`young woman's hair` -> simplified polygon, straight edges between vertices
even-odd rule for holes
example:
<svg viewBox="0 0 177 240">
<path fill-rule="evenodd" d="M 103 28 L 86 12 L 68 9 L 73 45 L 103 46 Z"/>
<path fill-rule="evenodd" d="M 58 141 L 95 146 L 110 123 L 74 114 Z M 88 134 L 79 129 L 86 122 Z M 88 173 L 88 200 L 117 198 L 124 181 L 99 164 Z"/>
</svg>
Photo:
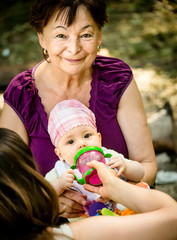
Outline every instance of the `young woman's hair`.
<svg viewBox="0 0 177 240">
<path fill-rule="evenodd" d="M 103 27 L 107 20 L 106 5 L 104 0 L 38 0 L 32 7 L 30 17 L 30 24 L 35 28 L 37 32 L 42 33 L 44 28 L 47 24 L 53 14 L 57 11 L 58 11 L 58 13 L 57 18 L 62 15 L 65 19 L 66 24 L 69 26 L 73 23 L 76 14 L 77 8 L 81 5 L 85 6 L 90 13 L 95 22 L 99 28 Z"/>
<path fill-rule="evenodd" d="M 0 240 L 11 239 L 25 240 L 32 239 L 45 240 L 53 239 L 53 235 L 45 228 L 55 226 L 58 221 L 58 199 L 51 185 L 37 172 L 37 168 L 34 162 L 32 154 L 30 149 L 16 133 L 10 130 L 4 128 L 0 128 Z"/>
</svg>

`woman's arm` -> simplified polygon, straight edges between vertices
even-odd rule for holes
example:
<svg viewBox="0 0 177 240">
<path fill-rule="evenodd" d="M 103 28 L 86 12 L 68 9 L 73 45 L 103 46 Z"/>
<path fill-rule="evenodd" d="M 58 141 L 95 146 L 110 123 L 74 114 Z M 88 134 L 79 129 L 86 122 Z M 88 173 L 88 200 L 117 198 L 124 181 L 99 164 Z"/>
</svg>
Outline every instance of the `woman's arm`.
<svg viewBox="0 0 177 240">
<path fill-rule="evenodd" d="M 122 204 L 139 213 L 134 215 L 126 216 L 111 217 L 101 216 L 88 218 L 81 221 L 70 224 L 74 237 L 74 239 L 78 240 L 82 239 L 86 240 L 93 239 L 103 240 L 110 239 L 115 240 L 119 239 L 130 240 L 130 239 L 135 240 L 150 240 L 173 240 L 177 239 L 177 233 L 176 229 L 177 223 L 177 203 L 168 195 L 160 191 L 148 189 L 144 189 L 128 183 L 118 178 L 116 172 L 106 168 L 104 164 L 94 161 L 89 163 L 89 167 L 93 167 L 97 169 L 98 174 L 103 184 L 103 187 L 94 187 L 90 185 L 85 185 L 86 189 L 100 194 L 105 198 L 109 198 Z"/>
<path fill-rule="evenodd" d="M 84 185 L 84 188 L 89 191 L 98 193 L 99 194 L 104 198 L 108 199 L 107 198 L 119 203 L 123 204 L 123 205 L 137 213 L 147 212 L 157 210 L 165 206 L 168 206 L 168 200 L 169 196 L 161 192 L 149 189 L 139 187 L 132 184 L 126 182 L 117 177 L 117 175 L 116 171 L 108 169 L 105 165 L 101 163 L 96 161 L 93 161 L 87 164 L 87 165 L 92 168 L 92 167 L 97 169 L 98 174 L 103 185 L 102 187 L 95 187 L 91 185 L 87 184 Z M 164 200 L 162 201 L 160 197 L 157 196 L 161 195 Z"/>
<path fill-rule="evenodd" d="M 75 240 L 88 240 L 92 239 L 103 240 L 110 240 L 108 239 L 115 240 L 119 239 L 130 240 L 163 240 L 177 240 L 177 233 L 176 229 L 177 223 L 177 218 L 173 210 L 177 211 L 177 207 L 173 205 L 172 207 L 166 208 L 161 209 L 156 211 L 134 215 L 118 217 L 99 216 L 87 218 L 83 220 L 69 224 L 70 226 Z"/>
<path fill-rule="evenodd" d="M 117 115 L 117 119 L 123 133 L 128 149 L 129 159 L 140 162 L 143 166 L 145 171 L 145 175 L 143 181 L 147 182 L 150 186 L 154 183 L 157 172 L 157 162 L 155 156 L 152 140 L 145 113 L 141 96 L 137 87 L 135 80 L 132 81 L 124 93 L 120 101 L 119 107 Z"/>
<path fill-rule="evenodd" d="M 0 119 L 0 127 L 7 128 L 12 130 L 16 132 L 16 133 L 20 135 L 20 136 L 25 142 L 28 146 L 29 142 L 28 135 L 24 125 L 17 114 L 16 113 L 7 103 L 4 103 L 4 107 L 1 114 Z"/>
</svg>

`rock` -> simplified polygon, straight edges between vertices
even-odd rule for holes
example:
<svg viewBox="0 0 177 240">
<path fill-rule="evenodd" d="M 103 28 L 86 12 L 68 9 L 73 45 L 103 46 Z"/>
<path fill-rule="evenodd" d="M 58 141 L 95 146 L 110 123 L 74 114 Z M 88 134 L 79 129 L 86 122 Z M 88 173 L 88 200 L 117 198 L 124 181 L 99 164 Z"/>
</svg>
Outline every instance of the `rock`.
<svg viewBox="0 0 177 240">
<path fill-rule="evenodd" d="M 173 183 L 177 182 L 177 172 L 171 171 L 167 171 L 162 170 L 158 171 L 156 179 L 156 184 L 166 184 Z"/>
<path fill-rule="evenodd" d="M 158 165 L 168 163 L 170 163 L 170 159 L 169 155 L 165 152 L 162 153 L 158 154 L 157 153 L 156 157 Z"/>
<path fill-rule="evenodd" d="M 154 148 L 156 153 L 166 152 L 172 155 L 176 155 L 177 151 L 177 145 L 176 140 L 177 142 L 176 135 L 176 128 L 172 110 L 170 105 L 167 101 L 166 103 L 162 109 L 155 113 L 150 117 L 148 118 L 148 122 L 152 137 Z"/>
</svg>

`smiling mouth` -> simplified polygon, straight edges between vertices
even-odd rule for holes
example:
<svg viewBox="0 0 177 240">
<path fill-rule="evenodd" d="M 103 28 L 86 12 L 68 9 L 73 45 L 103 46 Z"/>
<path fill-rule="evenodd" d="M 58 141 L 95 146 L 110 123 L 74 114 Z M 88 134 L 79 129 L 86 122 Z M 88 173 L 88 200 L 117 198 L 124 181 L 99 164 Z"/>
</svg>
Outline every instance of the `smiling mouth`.
<svg viewBox="0 0 177 240">
<path fill-rule="evenodd" d="M 82 59 L 67 59 L 65 58 L 66 61 L 70 63 L 74 63 L 72 64 L 77 63 L 78 63 L 82 61 Z"/>
</svg>

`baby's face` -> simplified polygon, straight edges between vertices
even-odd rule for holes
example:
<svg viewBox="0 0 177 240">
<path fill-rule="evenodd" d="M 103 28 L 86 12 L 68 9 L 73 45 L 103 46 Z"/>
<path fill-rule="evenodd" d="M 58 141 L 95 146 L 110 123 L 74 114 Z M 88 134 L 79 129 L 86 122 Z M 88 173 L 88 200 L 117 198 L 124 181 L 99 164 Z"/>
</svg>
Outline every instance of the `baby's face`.
<svg viewBox="0 0 177 240">
<path fill-rule="evenodd" d="M 74 162 L 74 158 L 77 152 L 82 148 L 88 146 L 94 146 L 101 147 L 101 134 L 99 133 L 93 128 L 89 126 L 78 126 L 80 127 L 76 127 L 67 132 L 59 141 L 55 150 L 56 154 L 59 156 L 60 160 L 65 161 L 71 166 Z"/>
</svg>

